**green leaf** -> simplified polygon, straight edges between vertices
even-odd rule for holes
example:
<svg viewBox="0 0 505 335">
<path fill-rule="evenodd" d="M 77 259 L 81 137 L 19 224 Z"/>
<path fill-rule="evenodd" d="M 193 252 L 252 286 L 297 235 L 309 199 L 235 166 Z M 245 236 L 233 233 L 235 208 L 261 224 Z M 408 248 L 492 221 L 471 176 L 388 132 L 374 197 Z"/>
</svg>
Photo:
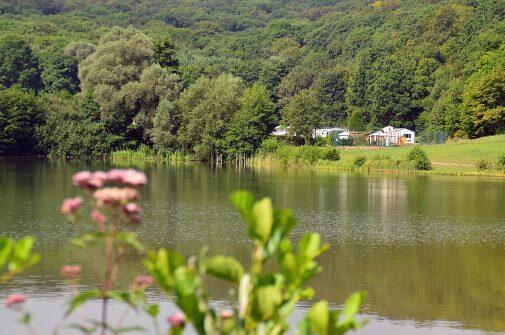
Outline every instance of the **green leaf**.
<svg viewBox="0 0 505 335">
<path fill-rule="evenodd" d="M 131 292 L 123 291 L 109 291 L 107 294 L 110 298 L 117 301 L 126 303 L 133 307 L 135 307 L 134 297 L 129 293 Z"/>
<path fill-rule="evenodd" d="M 251 224 L 252 219 L 252 208 L 255 201 L 255 197 L 251 193 L 247 191 L 240 190 L 236 191 L 232 194 L 230 199 L 232 203 L 239 211 L 247 224 Z"/>
<path fill-rule="evenodd" d="M 14 241 L 13 240 L 9 238 L 4 236 L 0 236 L 0 269 L 6 264 L 12 251 L 14 245 Z"/>
<path fill-rule="evenodd" d="M 159 305 L 157 304 L 152 304 L 154 305 L 149 305 L 147 309 L 146 310 L 147 314 L 154 318 L 156 318 L 158 316 L 159 312 Z"/>
<path fill-rule="evenodd" d="M 244 315 L 246 311 L 250 301 L 250 284 L 251 280 L 250 275 L 246 273 L 242 277 L 240 281 L 239 288 L 239 295 L 240 315 Z"/>
<path fill-rule="evenodd" d="M 272 203 L 270 198 L 264 198 L 258 201 L 253 205 L 252 212 L 254 219 L 253 225 L 251 227 L 253 231 L 255 236 L 262 241 L 266 242 L 270 236 L 271 231 L 273 223 L 273 210 Z"/>
<path fill-rule="evenodd" d="M 240 262 L 232 257 L 222 256 L 218 256 L 208 257 L 205 261 L 206 272 L 211 274 L 222 279 L 228 280 L 238 284 L 244 272 L 244 270 Z"/>
<path fill-rule="evenodd" d="M 145 333 L 147 332 L 146 329 L 140 326 L 130 326 L 126 327 L 115 328 L 112 330 L 112 334 L 120 334 L 130 332 L 140 332 Z"/>
<path fill-rule="evenodd" d="M 73 298 L 70 302 L 70 305 L 68 310 L 66 311 L 65 316 L 67 316 L 74 312 L 76 308 L 83 304 L 89 300 L 97 298 L 102 298 L 103 296 L 102 292 L 99 290 L 91 290 L 79 294 L 74 297 Z"/>
<path fill-rule="evenodd" d="M 351 319 L 355 317 L 355 316 L 359 311 L 361 307 L 363 301 L 366 296 L 366 293 L 362 291 L 358 291 L 350 295 L 346 300 L 344 304 L 344 306 L 343 313 L 346 319 Z"/>
<path fill-rule="evenodd" d="M 135 233 L 127 232 L 122 232 L 117 235 L 117 240 L 126 244 L 130 246 L 137 251 L 141 252 L 145 249 L 141 242 L 137 240 L 137 236 Z"/>
<path fill-rule="evenodd" d="M 185 264 L 185 261 L 183 256 L 175 252 L 166 250 L 167 249 L 159 249 L 157 253 L 149 252 L 145 261 L 145 265 L 149 273 L 153 276 L 160 287 L 167 292 L 171 289 L 174 283 L 173 275 L 177 269 Z"/>
<path fill-rule="evenodd" d="M 275 286 L 264 286 L 258 288 L 255 293 L 254 301 L 253 306 L 253 311 L 257 319 L 262 320 L 267 320 L 273 317 L 277 309 L 282 301 L 282 294 L 279 288 Z"/>
<path fill-rule="evenodd" d="M 34 241 L 32 237 L 24 237 L 16 242 L 14 248 L 14 256 L 16 259 L 24 261 L 29 259 L 31 250 L 32 250 L 33 245 Z"/>
<path fill-rule="evenodd" d="M 321 335 L 328 335 L 329 313 L 328 304 L 326 300 L 322 300 L 314 304 L 310 310 L 308 314 L 308 319 L 310 323 L 310 328 L 312 332 Z"/>
<path fill-rule="evenodd" d="M 288 282 L 290 282 L 295 278 L 298 269 L 295 255 L 292 253 L 288 253 L 281 258 L 280 264 L 280 268 L 282 273 L 286 278 Z"/>
</svg>

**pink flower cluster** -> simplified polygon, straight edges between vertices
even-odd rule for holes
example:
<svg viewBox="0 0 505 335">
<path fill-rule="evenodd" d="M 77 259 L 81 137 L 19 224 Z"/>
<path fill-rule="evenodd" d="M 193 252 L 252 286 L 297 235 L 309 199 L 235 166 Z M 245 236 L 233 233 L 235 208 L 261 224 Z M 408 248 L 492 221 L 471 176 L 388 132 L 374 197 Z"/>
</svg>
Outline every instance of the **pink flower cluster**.
<svg viewBox="0 0 505 335">
<path fill-rule="evenodd" d="M 135 201 L 137 198 L 137 190 L 130 188 L 109 187 L 96 190 L 93 194 L 93 197 L 96 199 L 99 206 L 107 206 L 126 205 L 132 201 Z"/>
<path fill-rule="evenodd" d="M 82 198 L 80 197 L 76 197 L 74 198 L 69 198 L 64 200 L 60 208 L 61 212 L 66 215 L 72 215 L 76 213 L 82 203 Z"/>
<path fill-rule="evenodd" d="M 179 312 L 172 314 L 167 320 L 169 324 L 173 327 L 177 328 L 181 328 L 184 327 L 185 323 L 185 316 L 183 313 Z"/>
<path fill-rule="evenodd" d="M 70 279 L 74 279 L 78 276 L 81 271 L 81 266 L 79 265 L 64 265 L 60 270 L 61 275 L 65 278 Z"/>
<path fill-rule="evenodd" d="M 227 319 L 232 318 L 234 314 L 233 315 L 233 311 L 228 309 L 229 310 L 222 310 L 220 314 L 221 318 L 223 319 Z"/>
<path fill-rule="evenodd" d="M 135 285 L 142 288 L 146 288 L 153 285 L 154 283 L 154 278 L 148 275 L 138 275 L 135 279 Z"/>
<path fill-rule="evenodd" d="M 10 308 L 11 307 L 24 303 L 26 300 L 26 296 L 22 294 L 10 294 L 4 301 L 5 305 Z"/>
<path fill-rule="evenodd" d="M 126 186 L 137 187 L 147 185 L 147 178 L 144 173 L 131 169 L 121 170 L 123 169 L 112 169 L 107 172 L 99 171 L 95 172 L 83 171 L 74 174 L 72 178 L 73 184 L 79 187 L 89 189 L 95 189 L 103 187 L 108 181 L 119 186 Z"/>
</svg>

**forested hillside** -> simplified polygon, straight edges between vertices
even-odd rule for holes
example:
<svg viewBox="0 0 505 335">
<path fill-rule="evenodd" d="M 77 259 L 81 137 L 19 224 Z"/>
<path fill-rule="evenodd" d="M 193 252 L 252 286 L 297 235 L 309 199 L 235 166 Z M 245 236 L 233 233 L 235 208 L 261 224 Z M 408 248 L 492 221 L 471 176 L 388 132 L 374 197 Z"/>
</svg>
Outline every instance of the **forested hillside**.
<svg viewBox="0 0 505 335">
<path fill-rule="evenodd" d="M 310 142 L 312 128 L 320 126 L 340 125 L 359 130 L 368 130 L 388 124 L 413 128 L 419 133 L 431 130 L 442 130 L 452 137 L 477 137 L 505 132 L 505 2 L 501 0 L 380 0 L 376 1 L 338 0 L 206 0 L 129 0 L 87 0 L 17 1 L 0 1 L 0 154 L 49 154 L 54 156 L 99 157 L 115 149 L 148 145 L 163 153 L 182 152 L 201 159 L 230 158 L 251 155 L 276 124 L 288 124 L 301 142 Z"/>
</svg>

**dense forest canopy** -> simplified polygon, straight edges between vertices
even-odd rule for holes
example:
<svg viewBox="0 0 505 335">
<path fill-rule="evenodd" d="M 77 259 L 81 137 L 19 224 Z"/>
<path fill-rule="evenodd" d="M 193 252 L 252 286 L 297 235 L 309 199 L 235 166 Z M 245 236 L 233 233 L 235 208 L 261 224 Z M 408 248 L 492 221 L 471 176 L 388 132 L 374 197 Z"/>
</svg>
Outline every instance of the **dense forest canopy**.
<svg viewBox="0 0 505 335">
<path fill-rule="evenodd" d="M 135 148 L 144 143 L 161 152 L 181 151 L 203 159 L 225 156 L 229 158 L 251 155 L 276 124 L 286 124 L 305 141 L 311 142 L 310 130 L 315 127 L 340 125 L 359 130 L 370 130 L 387 124 L 412 128 L 419 132 L 441 130 L 453 137 L 476 137 L 505 132 L 505 3 L 501 0 L 383 0 L 371 1 L 349 0 L 305 1 L 283 0 L 197 0 L 83 1 L 67 0 L 23 1 L 0 1 L 0 153 L 9 154 L 43 153 L 58 156 L 98 157 L 116 148 Z"/>
</svg>

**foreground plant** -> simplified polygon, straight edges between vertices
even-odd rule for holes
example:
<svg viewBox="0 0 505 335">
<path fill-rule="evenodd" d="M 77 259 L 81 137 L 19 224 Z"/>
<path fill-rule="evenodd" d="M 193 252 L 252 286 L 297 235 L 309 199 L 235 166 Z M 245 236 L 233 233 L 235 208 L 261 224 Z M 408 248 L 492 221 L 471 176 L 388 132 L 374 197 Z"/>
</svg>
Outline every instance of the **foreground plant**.
<svg viewBox="0 0 505 335">
<path fill-rule="evenodd" d="M 184 314 L 175 314 L 169 320 L 171 327 L 169 334 L 180 334 L 190 321 L 199 334 L 266 334 L 273 335 L 282 334 L 289 330 L 288 316 L 294 311 L 297 301 L 313 298 L 314 290 L 307 285 L 308 280 L 322 270 L 315 259 L 328 249 L 328 245 L 322 245 L 318 234 L 308 233 L 304 235 L 296 249 L 287 234 L 295 227 L 296 221 L 290 211 L 274 209 L 271 201 L 268 197 L 258 201 L 248 192 L 239 191 L 232 194 L 231 201 L 240 213 L 247 227 L 247 233 L 253 244 L 250 267 L 247 273 L 239 261 L 229 256 L 207 256 L 204 250 L 198 257 L 186 259 L 178 253 L 164 249 L 149 253 L 146 262 L 147 269 L 162 289 L 170 296 L 175 295 L 175 302 Z M 356 329 L 361 325 L 355 318 L 365 294 L 358 291 L 348 298 L 342 310 L 330 310 L 327 302 L 323 300 L 313 305 L 306 317 L 299 323 L 296 332 L 301 335 L 317 334 L 324 335 L 343 334 L 349 330 Z M 206 291 L 204 283 L 207 275 L 211 275 L 227 281 L 237 289 L 238 297 L 229 309 L 218 310 L 209 306 L 209 295 Z M 272 266 L 264 267 L 269 260 L 276 261 L 278 272 L 271 270 Z"/>
<path fill-rule="evenodd" d="M 7 283 L 9 281 L 15 276 L 38 263 L 40 259 L 40 254 L 33 252 L 33 247 L 34 241 L 32 237 L 27 237 L 17 240 L 4 236 L 0 236 L 0 285 Z M 21 315 L 20 322 L 25 325 L 26 328 L 30 334 L 35 334 L 35 332 L 31 325 L 31 315 L 28 310 L 25 309 L 25 303 L 27 299 L 26 295 L 14 293 L 5 298 L 4 303 L 6 307 Z"/>
<path fill-rule="evenodd" d="M 98 288 L 79 293 L 77 289 L 77 280 L 82 268 L 78 265 L 66 265 L 62 267 L 61 272 L 62 276 L 70 281 L 74 296 L 70 304 L 67 315 L 73 312 L 81 305 L 91 299 L 101 299 L 102 303 L 101 320 L 86 320 L 84 316 L 80 315 L 80 323 L 72 326 L 88 334 L 94 333 L 99 328 L 102 335 L 108 333 L 117 334 L 126 330 L 135 330 L 131 328 L 126 329 L 122 327 L 126 314 L 114 328 L 108 321 L 108 302 L 112 299 L 124 302 L 133 307 L 148 307 L 143 295 L 143 290 L 152 284 L 152 280 L 145 276 L 137 276 L 129 289 L 121 291 L 115 290 L 115 285 L 123 256 L 129 249 L 138 252 L 143 252 L 144 248 L 134 233 L 127 231 L 128 224 L 136 224 L 140 221 L 138 204 L 136 202 L 138 195 L 137 188 L 146 185 L 147 179 L 143 173 L 131 169 L 127 170 L 114 169 L 107 172 L 98 171 L 93 173 L 88 171 L 77 172 L 72 179 L 74 185 L 81 188 L 92 209 L 89 218 L 91 231 L 72 241 L 76 245 L 83 248 L 97 246 L 103 249 L 103 276 Z M 84 200 L 80 197 L 66 199 L 61 206 L 61 212 L 74 221 L 78 218 L 78 211 Z"/>
</svg>

